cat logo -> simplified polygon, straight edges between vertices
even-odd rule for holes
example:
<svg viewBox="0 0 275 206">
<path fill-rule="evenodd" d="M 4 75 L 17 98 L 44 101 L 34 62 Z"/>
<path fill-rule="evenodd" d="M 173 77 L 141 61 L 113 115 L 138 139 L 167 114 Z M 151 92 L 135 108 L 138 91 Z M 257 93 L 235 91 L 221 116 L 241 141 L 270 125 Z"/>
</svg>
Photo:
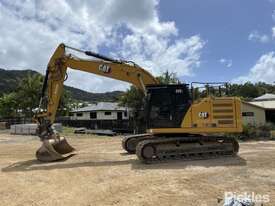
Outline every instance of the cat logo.
<svg viewBox="0 0 275 206">
<path fill-rule="evenodd" d="M 208 112 L 199 112 L 198 115 L 200 119 L 207 119 L 209 115 L 208 116 Z"/>
<path fill-rule="evenodd" d="M 98 70 L 104 73 L 110 73 L 111 71 L 111 67 L 110 66 L 105 64 L 101 64 L 100 66 L 99 64 Z"/>
</svg>

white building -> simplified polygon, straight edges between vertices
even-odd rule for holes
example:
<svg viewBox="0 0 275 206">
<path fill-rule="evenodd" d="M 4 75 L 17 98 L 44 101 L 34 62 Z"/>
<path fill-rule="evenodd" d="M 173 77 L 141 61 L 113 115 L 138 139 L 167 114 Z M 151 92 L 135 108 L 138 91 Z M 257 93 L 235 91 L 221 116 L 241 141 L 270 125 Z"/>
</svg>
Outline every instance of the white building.
<svg viewBox="0 0 275 206">
<path fill-rule="evenodd" d="M 119 106 L 118 103 L 104 102 L 99 102 L 99 103 L 78 109 L 72 111 L 70 117 L 71 120 L 129 120 L 129 113 L 128 108 Z"/>
<path fill-rule="evenodd" d="M 250 102 L 248 102 L 242 101 L 242 121 L 244 125 L 249 125 L 247 124 L 254 125 L 262 125 L 266 123 L 266 120 L 265 109 L 257 105 L 255 105 Z"/>
<path fill-rule="evenodd" d="M 268 94 L 268 93 L 256 98 L 249 102 L 242 102 L 242 116 L 243 124 L 248 125 L 246 124 L 258 125 L 262 125 L 268 122 L 270 122 L 275 123 L 275 95 L 273 94 Z"/>
<path fill-rule="evenodd" d="M 275 94 L 272 94 L 268 93 L 254 99 L 249 103 L 255 105 L 264 109 L 265 110 L 265 114 L 266 122 L 271 122 L 275 123 Z"/>
</svg>

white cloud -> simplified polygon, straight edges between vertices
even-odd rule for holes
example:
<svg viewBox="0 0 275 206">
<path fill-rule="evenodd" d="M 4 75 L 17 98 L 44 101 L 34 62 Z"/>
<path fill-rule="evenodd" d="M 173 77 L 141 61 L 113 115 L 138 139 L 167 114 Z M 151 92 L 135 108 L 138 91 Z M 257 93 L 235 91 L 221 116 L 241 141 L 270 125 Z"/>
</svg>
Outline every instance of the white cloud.
<svg viewBox="0 0 275 206">
<path fill-rule="evenodd" d="M 269 39 L 268 35 L 259 33 L 258 31 L 254 31 L 250 33 L 248 37 L 248 40 L 262 43 L 268 43 L 270 39 Z"/>
<path fill-rule="evenodd" d="M 180 76 L 193 74 L 193 69 L 200 65 L 200 52 L 204 45 L 204 43 L 199 36 L 193 36 L 187 39 L 179 40 L 173 43 L 174 44 L 169 44 L 169 39 L 160 37 L 153 35 L 148 34 L 144 35 L 139 35 L 134 34 L 130 35 L 127 35 L 124 39 L 118 53 L 122 56 L 128 59 L 133 59 L 137 62 L 142 66 L 146 68 L 155 75 L 159 75 L 167 70 L 175 72 Z"/>
<path fill-rule="evenodd" d="M 233 82 L 242 83 L 249 81 L 252 82 L 257 82 L 261 81 L 262 82 L 273 83 L 275 80 L 275 52 L 269 52 L 269 53 L 262 55 L 260 58 L 253 67 L 252 67 L 247 75 L 241 76 L 233 80 Z"/>
<path fill-rule="evenodd" d="M 228 68 L 232 67 L 233 63 L 234 62 L 230 59 L 221 58 L 219 61 L 222 65 L 224 65 Z"/>
<path fill-rule="evenodd" d="M 29 0 L 21 1 L 12 1 L 4 0 L 0 2 L 0 42 L 1 46 L 0 51 L 0 67 L 12 69 L 23 69 L 30 68 L 44 73 L 49 58 L 57 45 L 61 42 L 79 48 L 97 51 L 102 47 L 107 47 L 111 54 L 118 57 L 135 61 L 155 74 L 159 74 L 167 69 L 176 72 L 180 75 L 192 75 L 194 69 L 200 65 L 200 54 L 205 44 L 198 34 L 185 39 L 178 38 L 178 31 L 174 21 L 160 21 L 157 8 L 159 3 L 159 0 L 141 0 L 137 1 L 123 0 L 111 0 L 107 1 L 97 0 L 63 0 L 33 1 Z M 119 89 L 125 89 L 128 84 L 87 74 L 83 75 L 83 72 L 69 71 L 68 85 L 96 92 L 109 91 Z"/>
</svg>

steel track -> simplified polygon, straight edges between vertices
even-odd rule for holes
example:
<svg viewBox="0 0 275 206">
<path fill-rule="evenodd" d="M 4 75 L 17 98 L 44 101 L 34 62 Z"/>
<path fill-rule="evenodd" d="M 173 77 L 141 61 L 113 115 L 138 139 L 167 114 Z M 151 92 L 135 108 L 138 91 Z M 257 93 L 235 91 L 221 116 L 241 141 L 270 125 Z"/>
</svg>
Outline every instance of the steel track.
<svg viewBox="0 0 275 206">
<path fill-rule="evenodd" d="M 145 163 L 154 163 L 173 160 L 191 160 L 204 159 L 217 158 L 223 156 L 230 156 L 238 154 L 239 147 L 238 142 L 233 138 L 228 137 L 212 136 L 189 136 L 187 137 L 156 137 L 140 141 L 137 145 L 136 150 L 136 154 L 139 160 Z"/>
</svg>

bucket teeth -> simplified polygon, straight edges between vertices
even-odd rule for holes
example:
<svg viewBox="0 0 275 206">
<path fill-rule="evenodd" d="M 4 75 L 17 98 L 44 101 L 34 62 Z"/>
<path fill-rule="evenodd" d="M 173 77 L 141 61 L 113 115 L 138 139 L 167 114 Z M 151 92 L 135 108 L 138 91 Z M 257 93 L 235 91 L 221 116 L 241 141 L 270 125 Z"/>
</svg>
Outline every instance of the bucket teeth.
<svg viewBox="0 0 275 206">
<path fill-rule="evenodd" d="M 72 146 L 71 147 L 64 137 L 60 137 L 58 140 L 54 139 L 44 140 L 41 147 L 37 150 L 36 155 L 37 159 L 44 162 L 50 162 L 59 160 L 63 160 L 68 158 L 72 156 L 72 154 L 69 154 L 75 150 Z"/>
</svg>

